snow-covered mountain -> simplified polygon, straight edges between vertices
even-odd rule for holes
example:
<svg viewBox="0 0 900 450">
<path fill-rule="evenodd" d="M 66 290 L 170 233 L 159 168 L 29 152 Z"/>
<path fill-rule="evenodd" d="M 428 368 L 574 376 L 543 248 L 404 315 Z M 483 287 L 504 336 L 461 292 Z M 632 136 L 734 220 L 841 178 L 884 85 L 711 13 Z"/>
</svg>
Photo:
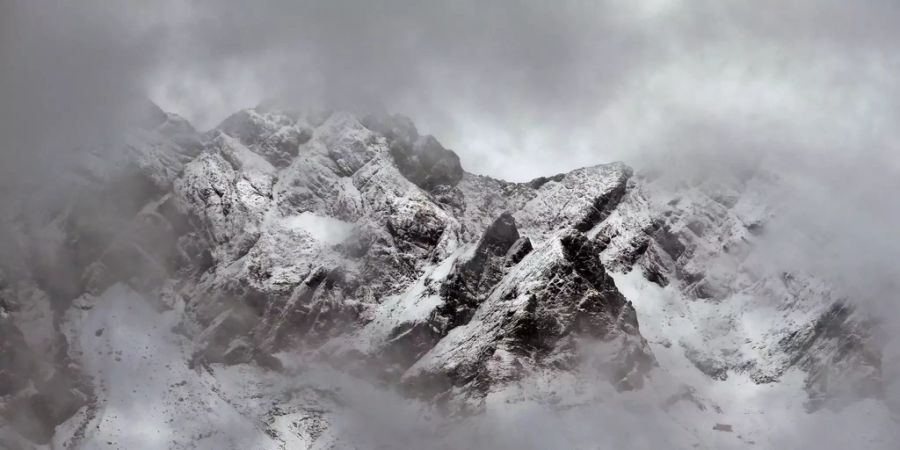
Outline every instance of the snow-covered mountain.
<svg viewBox="0 0 900 450">
<path fill-rule="evenodd" d="M 622 163 L 603 164 L 518 184 L 464 172 L 457 155 L 403 117 L 315 111 L 297 113 L 257 108 L 236 113 L 202 136 L 183 119 L 156 109 L 121 144 L 87 153 L 67 176 L 65 194 L 22 189 L 3 199 L 16 214 L 3 218 L 5 263 L 0 281 L 0 347 L 1 445 L 13 448 L 343 449 L 438 448 L 898 448 L 900 428 L 882 398 L 881 345 L 874 322 L 853 310 L 827 279 L 771 264 L 756 247 L 779 208 L 770 201 L 780 182 L 763 164 L 753 172 L 674 184 L 664 176 L 638 173 Z"/>
</svg>

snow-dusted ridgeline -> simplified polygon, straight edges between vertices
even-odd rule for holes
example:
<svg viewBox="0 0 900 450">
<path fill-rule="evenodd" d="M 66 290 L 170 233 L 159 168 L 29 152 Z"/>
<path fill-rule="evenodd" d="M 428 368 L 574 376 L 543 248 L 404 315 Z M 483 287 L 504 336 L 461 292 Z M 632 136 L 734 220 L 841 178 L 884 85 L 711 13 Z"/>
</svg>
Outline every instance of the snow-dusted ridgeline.
<svg viewBox="0 0 900 450">
<path fill-rule="evenodd" d="M 899 441 L 890 411 L 878 399 L 881 358 L 862 317 L 844 306 L 823 279 L 767 265 L 752 250 L 775 211 L 765 200 L 778 181 L 762 170 L 750 178 L 672 186 L 614 162 L 524 183 L 512 183 L 464 172 L 456 155 L 400 117 L 253 109 L 239 112 L 202 137 L 179 117 L 159 111 L 145 128 L 131 132 L 125 146 L 93 153 L 72 180 L 88 194 L 71 198 L 45 218 L 25 214 L 5 220 L 20 249 L 37 248 L 19 267 L 5 268 L 1 332 L 8 337 L 0 355 L 14 360 L 29 352 L 56 348 L 54 357 L 16 368 L 4 398 L 4 429 L 11 443 L 76 448 L 413 448 L 504 447 L 546 448 L 563 442 L 573 448 L 805 448 L 798 431 L 822 427 L 822 442 L 857 448 L 889 449 Z M 26 423 L 12 416 L 23 405 L 34 410 Z M 65 266 L 66 279 L 46 279 L 61 272 L 52 262 Z M 396 413 L 394 418 L 378 417 L 385 407 Z M 853 426 L 853 434 L 838 432 L 841 424 Z M 61 383 L 69 394 L 53 396 Z"/>
</svg>

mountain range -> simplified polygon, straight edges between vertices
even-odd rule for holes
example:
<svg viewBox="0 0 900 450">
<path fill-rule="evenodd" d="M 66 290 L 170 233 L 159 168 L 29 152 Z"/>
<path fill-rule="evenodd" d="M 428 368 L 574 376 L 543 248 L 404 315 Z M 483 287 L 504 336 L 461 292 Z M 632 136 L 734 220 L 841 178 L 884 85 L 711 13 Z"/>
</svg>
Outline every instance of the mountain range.
<svg viewBox="0 0 900 450">
<path fill-rule="evenodd" d="M 400 115 L 259 108 L 238 111 L 209 132 L 199 133 L 185 119 L 150 105 L 146 116 L 116 144 L 82 152 L 55 188 L 29 185 L 4 193 L 3 260 L 0 287 L 0 447 L 93 449 L 682 448 L 898 448 L 900 428 L 883 398 L 882 351 L 877 320 L 854 309 L 845 294 L 827 277 L 779 266 L 758 249 L 781 211 L 774 198 L 782 182 L 765 160 L 749 171 L 675 180 L 658 171 L 638 171 L 616 161 L 522 182 L 509 182 L 467 172 L 457 155 Z"/>
</svg>

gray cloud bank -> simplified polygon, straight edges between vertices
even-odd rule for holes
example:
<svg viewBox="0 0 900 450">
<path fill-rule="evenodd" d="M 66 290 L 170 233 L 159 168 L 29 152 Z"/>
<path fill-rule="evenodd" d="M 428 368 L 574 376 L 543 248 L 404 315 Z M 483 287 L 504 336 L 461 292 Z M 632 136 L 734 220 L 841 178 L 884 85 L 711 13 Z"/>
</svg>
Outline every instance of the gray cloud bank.
<svg viewBox="0 0 900 450">
<path fill-rule="evenodd" d="M 680 152 L 703 143 L 692 142 L 724 127 L 748 137 L 799 140 L 817 152 L 821 141 L 850 150 L 884 144 L 897 104 L 898 86 L 891 76 L 899 61 L 895 51 L 900 7 L 884 0 L 855 4 L 833 1 L 774 2 L 586 1 L 453 2 L 365 1 L 163 1 L 157 2 L 7 2 L 3 28 L 4 92 L 4 119 L 21 117 L 3 133 L 53 122 L 79 125 L 118 117 L 124 100 L 142 92 L 203 128 L 212 126 L 233 110 L 273 98 L 289 104 L 379 108 L 403 112 L 463 154 L 471 170 L 522 179 L 612 158 L 636 161 L 638 156 L 666 151 Z M 508 159 L 525 153 L 527 162 L 510 165 Z M 728 135 L 731 148 L 744 145 Z"/>
<path fill-rule="evenodd" d="M 207 129 L 235 110 L 271 99 L 290 105 L 387 110 L 404 113 L 459 153 L 466 169 L 518 181 L 610 160 L 622 160 L 640 168 L 660 167 L 673 176 L 708 176 L 723 167 L 751 167 L 763 158 L 776 162 L 790 189 L 786 228 L 822 234 L 830 252 L 798 257 L 828 265 L 837 273 L 857 272 L 854 283 L 870 289 L 897 274 L 891 262 L 900 251 L 900 209 L 892 196 L 900 187 L 900 113 L 900 51 L 900 5 L 895 2 L 777 1 L 734 2 L 657 0 L 636 2 L 617 1 L 417 2 L 399 1 L 165 1 L 153 2 L 98 2 L 13 1 L 3 3 L 0 55 L 5 67 L 0 76 L 0 129 L 5 186 L 39 181 L 75 148 L 95 146 L 132 116 L 144 94 Z"/>
</svg>

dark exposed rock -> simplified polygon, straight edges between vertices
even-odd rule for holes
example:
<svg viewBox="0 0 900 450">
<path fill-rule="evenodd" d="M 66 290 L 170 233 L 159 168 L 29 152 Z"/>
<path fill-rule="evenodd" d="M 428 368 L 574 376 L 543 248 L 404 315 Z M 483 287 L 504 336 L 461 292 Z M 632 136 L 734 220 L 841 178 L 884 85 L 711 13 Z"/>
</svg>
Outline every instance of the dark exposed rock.
<svg viewBox="0 0 900 450">
<path fill-rule="evenodd" d="M 581 220 L 574 224 L 574 228 L 579 231 L 584 232 L 588 231 L 594 226 L 607 218 L 611 212 L 619 203 L 622 199 L 626 191 L 626 183 L 627 179 L 623 179 L 611 190 L 604 195 L 594 199 L 592 206 Z"/>
<path fill-rule="evenodd" d="M 433 136 L 420 137 L 414 142 L 410 144 L 398 141 L 392 143 L 390 149 L 395 162 L 403 175 L 419 187 L 429 191 L 441 185 L 454 186 L 461 180 L 463 173 L 458 157 L 453 151 L 445 149 Z"/>
<path fill-rule="evenodd" d="M 561 181 L 565 178 L 565 174 L 558 174 L 553 176 L 547 177 L 543 176 L 536 178 L 532 180 L 527 183 L 531 188 L 536 189 L 540 188 L 545 184 L 551 181 L 555 181 L 557 182 Z"/>
<path fill-rule="evenodd" d="M 262 124 L 252 119 L 249 111 L 240 111 L 228 117 L 220 124 L 218 128 L 227 134 L 236 138 L 246 145 L 252 145 L 260 141 L 260 136 L 265 135 L 265 130 Z"/>
<path fill-rule="evenodd" d="M 435 202 L 443 206 L 451 211 L 455 214 L 463 214 L 466 208 L 465 197 L 461 190 L 454 186 L 446 185 L 442 184 L 434 187 L 430 192 L 432 197 Z"/>
<path fill-rule="evenodd" d="M 639 333 L 634 309 L 619 292 L 599 260 L 599 251 L 595 243 L 574 230 L 562 235 L 558 241 L 562 255 L 556 258 L 547 258 L 547 248 L 537 249 L 525 258 L 506 275 L 480 307 L 472 319 L 448 346 L 439 345 L 408 371 L 404 378 L 408 385 L 420 389 L 445 390 L 455 386 L 464 386 L 477 392 L 486 392 L 491 386 L 520 378 L 537 367 L 571 368 L 580 361 L 577 342 L 584 340 L 606 342 L 618 336 L 632 336 L 634 342 L 621 348 L 611 370 L 614 384 L 624 389 L 641 385 L 643 375 L 655 362 Z"/>
<path fill-rule="evenodd" d="M 796 366 L 804 370 L 807 374 L 805 386 L 810 398 L 806 406 L 810 410 L 816 410 L 827 404 L 831 400 L 835 400 L 839 403 L 854 398 L 877 398 L 882 395 L 880 350 L 870 333 L 870 324 L 855 318 L 851 307 L 841 303 L 835 303 L 811 326 L 791 333 L 780 342 L 786 353 L 792 356 L 788 367 Z M 847 374 L 837 371 L 838 365 L 848 365 L 859 370 Z"/>
<path fill-rule="evenodd" d="M 361 119 L 361 123 L 367 128 L 384 136 L 390 141 L 398 141 L 408 143 L 415 142 L 419 137 L 419 133 L 411 119 L 405 116 L 397 114 L 392 115 L 382 114 L 369 114 Z"/>
<path fill-rule="evenodd" d="M 395 240 L 397 246 L 403 249 L 409 245 L 431 248 L 437 244 L 446 225 L 434 211 L 429 209 L 421 208 L 416 210 L 412 216 L 402 215 L 392 215 L 386 222 L 386 229 Z"/>
<path fill-rule="evenodd" d="M 395 163 L 405 177 L 418 186 L 427 191 L 433 191 L 440 186 L 454 186 L 462 179 L 463 171 L 458 157 L 453 151 L 445 149 L 433 136 L 420 136 L 418 132 L 410 119 L 399 115 L 378 115 L 374 114 L 364 117 L 361 121 L 364 126 L 386 137 Z"/>
<path fill-rule="evenodd" d="M 660 226 L 652 237 L 668 255 L 674 260 L 676 260 L 685 252 L 686 248 L 677 235 L 671 232 L 667 226 Z"/>
<path fill-rule="evenodd" d="M 506 255 L 508 267 L 519 263 L 525 256 L 533 250 L 533 246 L 530 239 L 526 237 L 520 237 L 508 250 Z"/>
<path fill-rule="evenodd" d="M 714 359 L 699 351 L 693 348 L 685 347 L 685 355 L 694 365 L 699 370 L 711 378 L 717 380 L 726 380 L 728 377 L 728 365 L 718 360 Z"/>
<path fill-rule="evenodd" d="M 269 301 L 263 320 L 256 329 L 257 339 L 267 351 L 276 351 L 284 348 L 319 345 L 328 339 L 346 332 L 359 318 L 360 309 L 355 302 L 345 301 L 347 297 L 353 289 L 352 283 L 347 280 L 342 269 L 336 268 L 331 270 L 321 267 L 310 273 L 302 283 L 283 301 Z"/>
<path fill-rule="evenodd" d="M 381 357 L 390 362 L 390 370 L 405 370 L 423 354 L 429 350 L 452 329 L 468 322 L 475 310 L 494 287 L 510 266 L 508 253 L 517 242 L 522 248 L 530 244 L 519 237 L 514 218 L 508 213 L 503 213 L 486 229 L 469 259 L 457 261 L 450 273 L 436 290 L 444 302 L 432 312 L 426 321 L 406 324 L 392 331 L 389 337 L 391 343 L 384 351 Z M 528 253 L 520 248 L 519 253 Z"/>
<path fill-rule="evenodd" d="M 395 380 L 401 376 L 403 372 L 424 354 L 430 350 L 449 330 L 458 325 L 462 318 L 459 312 L 446 309 L 436 311 L 427 321 L 404 324 L 393 330 L 389 336 L 390 345 L 385 346 L 377 355 L 378 361 L 374 370 L 383 371 L 385 378 Z M 451 324 L 451 320 L 457 322 Z"/>
<path fill-rule="evenodd" d="M 243 144 L 265 158 L 276 167 L 285 167 L 298 155 L 300 145 L 308 142 L 312 135 L 310 130 L 292 123 L 288 115 L 271 114 L 278 119 L 274 122 L 259 120 L 257 111 L 249 110 L 243 110 L 228 117 L 216 129 L 239 140 Z"/>
<path fill-rule="evenodd" d="M 473 292 L 484 292 L 495 284 L 499 279 L 499 268 L 499 264 L 494 263 L 493 259 L 505 258 L 508 252 L 520 239 L 514 218 L 508 212 L 504 212 L 487 228 L 478 243 L 472 257 L 460 265 L 460 271 L 467 280 L 467 284 L 472 287 Z"/>
<path fill-rule="evenodd" d="M 728 424 L 717 423 L 713 426 L 713 430 L 717 431 L 728 432 L 733 432 L 733 428 L 732 425 Z"/>
<path fill-rule="evenodd" d="M 440 288 L 440 295 L 445 301 L 444 305 L 436 311 L 436 315 L 431 320 L 434 329 L 442 330 L 440 334 L 444 334 L 450 329 L 467 322 L 477 307 L 503 275 L 507 267 L 506 253 L 520 240 L 515 221 L 510 213 L 504 212 L 487 229 L 479 241 L 471 258 L 465 261 L 459 262 Z"/>
</svg>

